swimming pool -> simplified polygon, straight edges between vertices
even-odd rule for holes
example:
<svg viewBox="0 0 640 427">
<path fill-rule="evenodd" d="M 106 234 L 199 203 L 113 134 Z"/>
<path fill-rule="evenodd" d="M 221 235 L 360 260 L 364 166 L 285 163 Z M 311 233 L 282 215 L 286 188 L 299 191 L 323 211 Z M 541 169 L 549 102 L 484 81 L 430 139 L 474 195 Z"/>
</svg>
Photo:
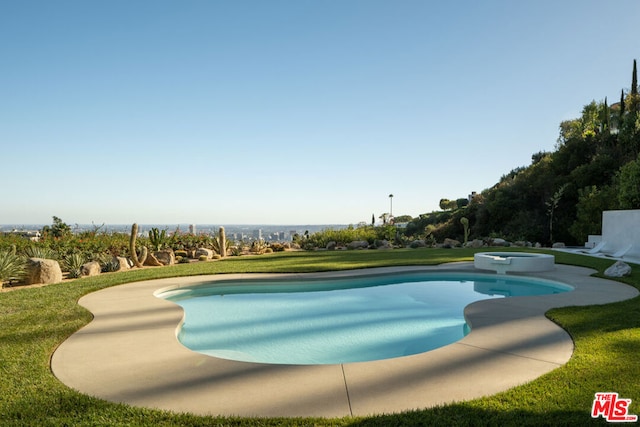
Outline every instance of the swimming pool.
<svg viewBox="0 0 640 427">
<path fill-rule="evenodd" d="M 220 281 L 202 285 L 161 291 L 155 295 L 183 306 L 185 314 L 178 332 L 178 341 L 193 351 L 221 358 L 248 362 L 307 365 L 358 362 L 393 358 L 421 353 L 456 342 L 470 332 L 463 315 L 464 307 L 476 301 L 491 298 L 552 294 L 573 290 L 571 286 L 539 279 L 484 274 L 450 273 L 427 273 L 423 272 L 327 279 L 297 280 L 260 280 Z"/>
</svg>

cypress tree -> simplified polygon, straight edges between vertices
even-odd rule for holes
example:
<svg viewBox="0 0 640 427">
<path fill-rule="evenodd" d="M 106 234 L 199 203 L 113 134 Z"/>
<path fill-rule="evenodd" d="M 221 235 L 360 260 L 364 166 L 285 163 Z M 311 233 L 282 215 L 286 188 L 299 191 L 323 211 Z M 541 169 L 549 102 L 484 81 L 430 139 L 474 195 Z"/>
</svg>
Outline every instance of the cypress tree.
<svg viewBox="0 0 640 427">
<path fill-rule="evenodd" d="M 610 111 L 608 106 L 607 97 L 605 97 L 603 110 L 602 125 L 603 131 L 608 131 L 610 127 Z"/>
<path fill-rule="evenodd" d="M 632 80 L 630 98 L 630 102 L 629 109 L 632 114 L 638 112 L 639 101 L 638 96 L 637 72 L 637 66 L 636 61 L 634 58 L 633 67 Z"/>
<path fill-rule="evenodd" d="M 631 94 L 636 95 L 638 94 L 637 73 L 637 66 L 635 58 L 633 64 L 632 83 L 631 90 Z"/>
</svg>

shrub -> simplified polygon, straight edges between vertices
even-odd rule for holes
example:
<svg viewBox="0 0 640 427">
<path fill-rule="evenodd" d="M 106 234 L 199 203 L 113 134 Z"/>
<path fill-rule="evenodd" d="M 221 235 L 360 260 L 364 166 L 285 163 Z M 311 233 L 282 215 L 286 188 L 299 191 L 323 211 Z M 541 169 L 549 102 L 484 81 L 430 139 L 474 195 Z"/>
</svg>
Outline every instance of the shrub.
<svg viewBox="0 0 640 427">
<path fill-rule="evenodd" d="M 64 258 L 63 263 L 63 268 L 67 271 L 70 278 L 77 278 L 81 277 L 82 273 L 82 266 L 85 264 L 86 260 L 84 256 L 78 253 L 73 253 Z"/>
<path fill-rule="evenodd" d="M 199 256 L 198 260 L 201 261 L 207 261 L 208 259 L 209 258 L 205 255 L 200 255 L 202 256 Z"/>
<path fill-rule="evenodd" d="M 25 274 L 25 259 L 14 252 L 16 251 L 0 251 L 0 287 L 3 287 L 4 282 L 19 279 Z"/>
<path fill-rule="evenodd" d="M 32 245 L 25 248 L 24 253 L 26 257 L 31 258 L 53 259 L 57 259 L 57 255 L 55 251 L 49 247 L 37 245 Z"/>
<path fill-rule="evenodd" d="M 270 244 L 270 248 L 274 251 L 272 252 L 282 252 L 286 250 L 286 246 L 284 244 L 275 242 Z"/>
<path fill-rule="evenodd" d="M 187 258 L 188 256 L 188 254 L 186 250 L 177 250 L 174 252 L 176 257 L 178 257 L 178 256 L 183 258 Z"/>
<path fill-rule="evenodd" d="M 101 261 L 102 268 L 102 272 L 115 272 L 119 270 L 119 263 L 116 258 L 111 257 L 106 261 L 103 264 Z"/>
</svg>

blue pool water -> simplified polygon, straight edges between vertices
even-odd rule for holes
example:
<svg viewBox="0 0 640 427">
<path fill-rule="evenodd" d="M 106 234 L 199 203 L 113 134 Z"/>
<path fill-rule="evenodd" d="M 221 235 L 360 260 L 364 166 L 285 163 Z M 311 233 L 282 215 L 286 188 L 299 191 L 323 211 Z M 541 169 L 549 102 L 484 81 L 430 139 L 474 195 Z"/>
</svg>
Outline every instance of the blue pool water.
<svg viewBox="0 0 640 427">
<path fill-rule="evenodd" d="M 226 281 L 162 292 L 158 296 L 175 302 L 184 308 L 185 318 L 177 337 L 182 344 L 194 351 L 221 358 L 251 362 L 282 364 L 330 364 L 385 359 L 421 353 L 456 342 L 470 332 L 463 315 L 464 307 L 475 301 L 490 298 L 549 294 L 570 291 L 570 286 L 542 280 L 488 275 L 407 273 L 338 279 L 286 281 L 260 280 Z"/>
</svg>

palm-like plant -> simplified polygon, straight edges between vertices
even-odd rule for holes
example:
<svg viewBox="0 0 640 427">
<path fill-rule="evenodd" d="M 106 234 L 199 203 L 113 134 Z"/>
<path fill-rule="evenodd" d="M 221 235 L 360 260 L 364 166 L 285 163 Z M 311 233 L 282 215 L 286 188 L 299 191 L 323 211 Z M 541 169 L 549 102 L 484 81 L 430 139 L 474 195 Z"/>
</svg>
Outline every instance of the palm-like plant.
<svg viewBox="0 0 640 427">
<path fill-rule="evenodd" d="M 2 287 L 5 282 L 20 278 L 24 275 L 26 263 L 24 258 L 16 254 L 15 251 L 0 251 L 0 287 Z"/>
<path fill-rule="evenodd" d="M 57 255 L 55 251 L 51 248 L 44 246 L 40 246 L 32 245 L 25 248 L 24 253 L 27 258 L 32 258 L 53 259 L 57 259 Z"/>
<path fill-rule="evenodd" d="M 82 273 L 82 267 L 86 262 L 86 258 L 81 254 L 77 253 L 73 253 L 69 255 L 64 259 L 63 265 L 68 272 L 69 278 L 77 278 L 81 277 Z"/>
</svg>

